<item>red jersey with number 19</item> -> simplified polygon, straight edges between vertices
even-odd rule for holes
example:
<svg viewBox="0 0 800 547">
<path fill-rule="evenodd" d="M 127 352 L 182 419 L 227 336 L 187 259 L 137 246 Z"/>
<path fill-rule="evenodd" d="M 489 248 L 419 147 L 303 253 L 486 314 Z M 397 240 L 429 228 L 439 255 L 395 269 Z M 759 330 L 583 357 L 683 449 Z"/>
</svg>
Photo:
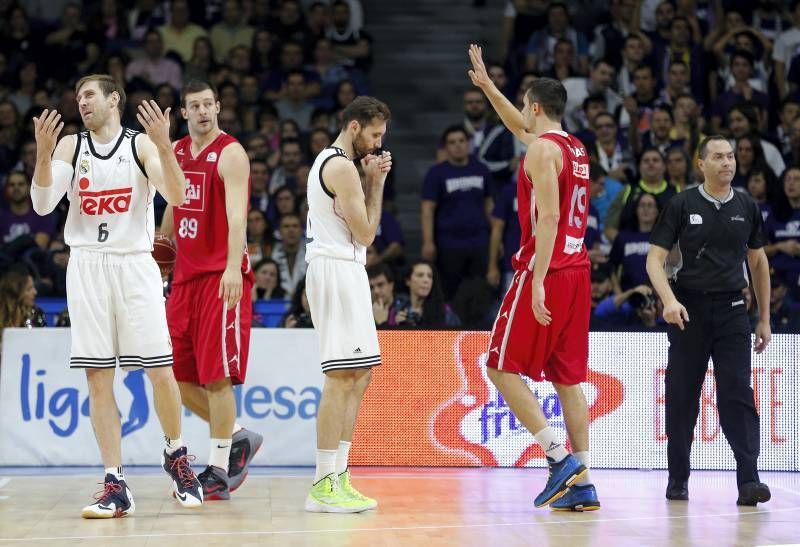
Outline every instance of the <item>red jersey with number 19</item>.
<svg viewBox="0 0 800 547">
<path fill-rule="evenodd" d="M 186 201 L 180 206 L 174 207 L 174 231 L 177 244 L 177 257 L 174 272 L 173 285 L 183 283 L 206 274 L 224 272 L 227 263 L 228 245 L 228 225 L 224 182 L 218 171 L 218 162 L 224 148 L 238 140 L 222 131 L 216 139 L 194 157 L 191 148 L 192 141 L 189 135 L 176 142 L 174 149 L 177 160 L 187 179 Z M 252 275 L 245 246 L 242 251 L 242 273 Z"/>
<path fill-rule="evenodd" d="M 587 224 L 589 192 L 589 158 L 585 147 L 581 141 L 574 136 L 562 131 L 548 131 L 538 137 L 556 143 L 562 153 L 562 168 L 558 178 L 560 213 L 555 242 L 548 272 L 577 267 L 589 267 L 590 263 L 587 251 L 583 242 Z M 525 159 L 520 164 L 517 193 L 518 197 L 518 210 L 521 232 L 520 250 L 513 257 L 512 263 L 515 270 L 533 270 L 535 250 L 535 238 L 537 214 L 533 184 L 525 170 Z M 537 166 L 531 166 L 534 173 Z"/>
</svg>

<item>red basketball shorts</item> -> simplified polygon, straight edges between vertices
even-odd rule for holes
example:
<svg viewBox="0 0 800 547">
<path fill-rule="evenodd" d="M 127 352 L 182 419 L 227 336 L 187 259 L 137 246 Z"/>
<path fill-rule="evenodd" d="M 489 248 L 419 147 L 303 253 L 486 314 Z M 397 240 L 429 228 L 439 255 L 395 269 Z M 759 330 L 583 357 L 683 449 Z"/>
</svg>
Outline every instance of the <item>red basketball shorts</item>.
<svg viewBox="0 0 800 547">
<path fill-rule="evenodd" d="M 173 347 L 173 370 L 177 380 L 202 385 L 206 385 L 228 377 L 234 385 L 244 383 L 247 366 L 252 315 L 252 280 L 244 277 L 242 299 L 233 309 L 228 310 L 223 299 L 218 296 L 221 273 L 210 274 L 173 286 L 167 305 L 167 320 Z"/>
<path fill-rule="evenodd" d="M 491 334 L 487 366 L 499 370 L 526 375 L 536 381 L 546 380 L 565 385 L 573 385 L 586 381 L 588 364 L 588 336 L 591 307 L 591 290 L 589 268 L 572 268 L 547 274 L 544 281 L 545 295 L 545 304 L 552 316 L 552 323 L 546 327 L 537 322 L 533 314 L 531 288 L 532 272 L 525 270 L 516 271 L 511 284 L 504 298 Z"/>
</svg>

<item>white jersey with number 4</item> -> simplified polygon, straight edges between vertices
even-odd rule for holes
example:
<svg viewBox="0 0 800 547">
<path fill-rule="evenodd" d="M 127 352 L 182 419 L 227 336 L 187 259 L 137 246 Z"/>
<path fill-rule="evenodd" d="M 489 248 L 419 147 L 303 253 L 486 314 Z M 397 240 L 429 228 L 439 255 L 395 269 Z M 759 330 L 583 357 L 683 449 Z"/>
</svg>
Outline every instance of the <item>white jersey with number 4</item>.
<svg viewBox="0 0 800 547">
<path fill-rule="evenodd" d="M 318 154 L 309 173 L 307 190 L 308 210 L 306 234 L 306 261 L 310 263 L 316 256 L 323 256 L 366 264 L 366 247 L 356 241 L 341 212 L 337 200 L 323 180 L 322 171 L 326 163 L 333 158 L 343 158 L 350 161 L 342 149 L 330 146 Z"/>
<path fill-rule="evenodd" d="M 89 249 L 116 254 L 122 254 L 152 251 L 155 228 L 153 202 L 156 190 L 154 186 L 148 182 L 143 165 L 136 152 L 135 141 L 139 132 L 124 127 L 108 144 L 100 144 L 93 140 L 87 130 L 76 135 L 78 141 L 73 159 L 74 175 L 67 192 L 70 203 L 65 229 L 65 243 L 71 247 Z"/>
</svg>

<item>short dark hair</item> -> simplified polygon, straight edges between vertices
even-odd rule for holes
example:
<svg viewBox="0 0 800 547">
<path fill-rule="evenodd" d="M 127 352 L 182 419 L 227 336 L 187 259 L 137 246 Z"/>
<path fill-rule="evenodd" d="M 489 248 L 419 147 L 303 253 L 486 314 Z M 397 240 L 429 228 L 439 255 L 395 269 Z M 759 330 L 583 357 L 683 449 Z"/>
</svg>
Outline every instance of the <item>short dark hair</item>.
<svg viewBox="0 0 800 547">
<path fill-rule="evenodd" d="M 544 77 L 533 81 L 526 93 L 531 103 L 539 103 L 546 116 L 553 120 L 560 120 L 563 116 L 567 99 L 567 93 L 565 88 L 559 80 Z"/>
<path fill-rule="evenodd" d="M 656 153 L 661 158 L 662 162 L 665 161 L 664 156 L 659 148 L 651 146 L 644 149 L 639 156 L 638 162 L 641 162 L 645 155 L 649 153 Z"/>
<path fill-rule="evenodd" d="M 186 98 L 188 94 L 198 93 L 207 90 L 211 90 L 215 101 L 219 101 L 219 96 L 217 88 L 210 82 L 202 80 L 191 80 L 182 87 L 180 98 L 180 104 L 184 109 L 186 106 Z"/>
<path fill-rule="evenodd" d="M 124 112 L 126 100 L 126 94 L 122 84 L 118 82 L 109 74 L 90 74 L 79 79 L 75 86 L 75 93 L 77 94 L 83 85 L 92 81 L 96 81 L 104 97 L 108 97 L 111 93 L 116 92 L 119 97 L 117 108 L 121 116 Z"/>
<path fill-rule="evenodd" d="M 720 134 L 713 134 L 705 137 L 700 143 L 698 147 L 698 155 L 700 159 L 705 159 L 707 152 L 708 143 L 714 141 L 723 141 L 727 143 L 729 142 L 727 138 Z"/>
<path fill-rule="evenodd" d="M 651 77 L 654 77 L 654 72 L 653 68 L 649 65 L 645 64 L 640 64 L 640 65 L 636 67 L 633 71 L 633 75 L 643 70 L 647 70 L 650 74 Z"/>
<path fill-rule="evenodd" d="M 302 151 L 302 145 L 300 141 L 300 140 L 293 138 L 288 138 L 286 139 L 282 139 L 279 146 L 280 150 L 283 150 L 284 146 L 293 144 L 298 146 Z"/>
<path fill-rule="evenodd" d="M 628 42 L 633 40 L 637 40 L 641 42 L 643 42 L 642 37 L 638 34 L 628 34 L 628 36 L 624 39 L 623 43 L 623 47 L 627 46 Z"/>
<path fill-rule="evenodd" d="M 741 58 L 747 61 L 751 67 L 751 68 L 755 66 L 755 58 L 752 53 L 745 50 L 737 50 L 730 56 L 730 64 L 732 64 L 734 59 Z"/>
<path fill-rule="evenodd" d="M 589 170 L 590 176 L 590 181 L 596 181 L 603 177 L 607 176 L 607 171 L 598 163 L 594 161 L 591 161 Z"/>
<path fill-rule="evenodd" d="M 653 114 L 657 111 L 662 111 L 667 113 L 670 119 L 674 122 L 674 120 L 673 109 L 668 105 L 664 103 L 665 104 L 660 104 L 656 106 L 653 110 Z"/>
<path fill-rule="evenodd" d="M 356 121 L 362 126 L 366 126 L 372 123 L 373 120 L 377 118 L 388 123 L 391 118 L 391 113 L 389 107 L 383 102 L 373 97 L 367 96 L 358 96 L 342 110 L 342 127 L 346 128 L 351 121 Z"/>
<path fill-rule="evenodd" d="M 605 96 L 601 94 L 591 94 L 585 98 L 582 104 L 582 110 L 586 110 L 590 104 L 602 104 L 607 106 L 607 100 Z"/>
<path fill-rule="evenodd" d="M 369 266 L 365 269 L 369 279 L 374 279 L 380 276 L 380 275 L 384 275 L 386 279 L 389 283 L 394 283 L 395 277 L 393 272 L 391 268 L 386 264 L 381 262 Z"/>
<path fill-rule="evenodd" d="M 467 131 L 463 125 L 451 125 L 444 130 L 442 134 L 440 142 L 441 146 L 445 146 L 447 140 L 450 134 L 458 132 L 464 134 L 465 138 L 469 141 L 469 135 Z"/>
</svg>

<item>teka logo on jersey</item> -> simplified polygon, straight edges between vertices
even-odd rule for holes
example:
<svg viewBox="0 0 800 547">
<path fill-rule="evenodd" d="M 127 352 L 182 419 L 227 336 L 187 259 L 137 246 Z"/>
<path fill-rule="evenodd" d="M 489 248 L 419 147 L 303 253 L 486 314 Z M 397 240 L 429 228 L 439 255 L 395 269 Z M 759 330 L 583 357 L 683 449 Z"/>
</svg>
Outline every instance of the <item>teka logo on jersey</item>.
<svg viewBox="0 0 800 547">
<path fill-rule="evenodd" d="M 430 430 L 431 442 L 441 450 L 448 453 L 456 452 L 469 456 L 478 466 L 527 466 L 532 460 L 544 459 L 544 453 L 527 430 L 516 418 L 502 396 L 487 377 L 485 364 L 488 357 L 485 335 L 480 333 L 461 333 L 455 341 L 454 354 L 462 381 L 461 388 L 451 399 L 441 406 L 433 416 Z M 590 422 L 617 409 L 623 402 L 623 385 L 617 378 L 590 370 L 585 391 L 589 404 Z M 529 380 L 528 384 L 539 400 L 550 425 L 565 429 L 561 404 L 555 391 L 549 383 L 534 383 Z M 470 339 L 476 337 L 481 340 Z"/>
<path fill-rule="evenodd" d="M 112 189 L 97 191 L 88 191 L 90 184 L 89 179 L 84 177 L 79 180 L 80 189 L 79 193 L 81 213 L 87 215 L 109 215 L 125 213 L 129 212 L 132 196 L 132 187 Z"/>
</svg>

